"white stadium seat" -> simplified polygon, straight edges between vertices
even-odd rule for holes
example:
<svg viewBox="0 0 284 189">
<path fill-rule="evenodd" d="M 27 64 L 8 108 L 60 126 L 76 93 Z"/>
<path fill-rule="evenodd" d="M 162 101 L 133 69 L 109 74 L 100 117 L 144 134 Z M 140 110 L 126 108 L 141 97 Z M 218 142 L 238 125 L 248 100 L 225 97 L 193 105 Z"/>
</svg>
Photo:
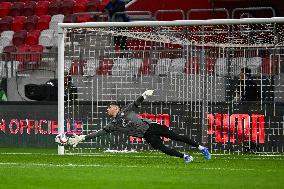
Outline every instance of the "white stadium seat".
<svg viewBox="0 0 284 189">
<path fill-rule="evenodd" d="M 169 70 L 172 64 L 172 60 L 168 58 L 162 58 L 164 59 L 159 59 L 157 62 L 157 64 L 155 68 L 155 75 L 167 75 L 169 72 Z"/>
<path fill-rule="evenodd" d="M 43 30 L 40 35 L 39 40 L 39 44 L 45 47 L 49 47 L 53 46 L 53 42 L 54 30 L 49 29 L 47 30 Z"/>
</svg>

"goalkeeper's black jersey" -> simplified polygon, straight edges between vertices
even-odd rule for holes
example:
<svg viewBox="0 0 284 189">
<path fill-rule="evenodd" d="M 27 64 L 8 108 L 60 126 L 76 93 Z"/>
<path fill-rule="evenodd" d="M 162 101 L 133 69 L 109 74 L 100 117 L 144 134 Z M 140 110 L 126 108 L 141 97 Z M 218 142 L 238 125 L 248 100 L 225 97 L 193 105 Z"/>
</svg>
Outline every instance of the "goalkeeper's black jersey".
<svg viewBox="0 0 284 189">
<path fill-rule="evenodd" d="M 120 132 L 127 134 L 131 136 L 139 137 L 143 137 L 145 133 L 149 127 L 149 124 L 152 122 L 149 120 L 145 120 L 136 114 L 135 110 L 139 109 L 138 108 L 138 104 L 139 104 L 144 100 L 143 95 L 136 100 L 136 101 L 129 104 L 125 107 L 117 114 L 116 118 L 106 125 L 103 129 L 104 130 L 109 133 L 117 131 Z"/>
</svg>

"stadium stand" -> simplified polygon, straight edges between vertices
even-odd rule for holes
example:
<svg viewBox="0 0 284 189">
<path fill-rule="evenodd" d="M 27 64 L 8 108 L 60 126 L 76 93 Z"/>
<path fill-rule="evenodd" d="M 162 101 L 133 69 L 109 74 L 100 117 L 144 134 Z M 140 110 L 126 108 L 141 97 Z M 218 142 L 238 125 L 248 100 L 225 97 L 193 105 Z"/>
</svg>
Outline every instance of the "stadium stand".
<svg viewBox="0 0 284 189">
<path fill-rule="evenodd" d="M 9 16 L 7 16 L 3 17 L 0 21 L 0 32 L 6 31 L 10 30 L 11 25 L 13 21 L 13 17 Z"/>
<path fill-rule="evenodd" d="M 27 17 L 25 16 L 15 16 L 13 21 L 11 25 L 11 30 L 14 30 L 12 31 L 17 32 L 24 29 L 24 24 L 26 21 Z"/>
<path fill-rule="evenodd" d="M 46 15 L 48 14 L 48 10 L 50 9 L 48 9 L 50 5 L 50 2 L 48 1 L 40 1 L 37 3 L 37 7 L 35 9 L 35 15 L 39 16 Z"/>
<path fill-rule="evenodd" d="M 10 9 L 10 16 L 14 16 L 13 17 L 22 15 L 24 8 L 25 3 L 23 2 L 14 2 Z"/>
<path fill-rule="evenodd" d="M 42 15 L 41 17 L 40 15 L 36 28 L 41 31 L 49 29 L 49 24 L 51 20 L 51 16 L 49 15 Z"/>
<path fill-rule="evenodd" d="M 12 41 L 14 33 L 14 31 L 5 31 L 1 33 L 0 44 L 0 45 L 4 47 L 7 46 L 12 45 Z"/>
<path fill-rule="evenodd" d="M 0 17 L 2 18 L 9 15 L 12 4 L 11 2 L 1 2 L 0 5 Z"/>
<path fill-rule="evenodd" d="M 37 7 L 37 2 L 33 1 L 29 1 L 25 3 L 23 10 L 23 16 L 27 16 L 26 17 L 34 15 L 36 7 Z"/>
<path fill-rule="evenodd" d="M 27 31 L 25 30 L 21 30 L 19 31 L 14 33 L 12 41 L 13 41 L 13 45 L 18 46 L 22 45 L 26 42 L 25 41 L 27 35 Z"/>
</svg>

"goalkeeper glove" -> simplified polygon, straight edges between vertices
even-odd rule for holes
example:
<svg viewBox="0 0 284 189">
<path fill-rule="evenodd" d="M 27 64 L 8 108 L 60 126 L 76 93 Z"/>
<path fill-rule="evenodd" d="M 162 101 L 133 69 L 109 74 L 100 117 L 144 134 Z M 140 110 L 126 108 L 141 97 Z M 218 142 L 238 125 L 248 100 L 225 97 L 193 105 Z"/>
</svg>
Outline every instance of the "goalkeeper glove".
<svg viewBox="0 0 284 189">
<path fill-rule="evenodd" d="M 76 147 L 78 144 L 79 143 L 85 140 L 85 136 L 87 135 L 79 135 L 79 136 L 74 133 L 72 138 L 69 138 L 68 143 L 68 144 L 74 146 L 72 147 Z"/>
<path fill-rule="evenodd" d="M 146 90 L 142 95 L 145 100 L 147 96 L 152 96 L 154 91 L 155 90 Z"/>
</svg>

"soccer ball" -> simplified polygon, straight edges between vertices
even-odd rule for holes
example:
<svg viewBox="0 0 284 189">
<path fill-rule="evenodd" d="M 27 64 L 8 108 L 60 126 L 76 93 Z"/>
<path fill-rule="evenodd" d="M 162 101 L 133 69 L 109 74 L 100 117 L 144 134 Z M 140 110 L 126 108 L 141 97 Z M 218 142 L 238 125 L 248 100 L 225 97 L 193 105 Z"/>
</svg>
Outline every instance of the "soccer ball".
<svg viewBox="0 0 284 189">
<path fill-rule="evenodd" d="M 67 144 L 69 137 L 68 137 L 63 133 L 58 134 L 55 138 L 55 142 L 60 145 L 62 146 Z"/>
</svg>

